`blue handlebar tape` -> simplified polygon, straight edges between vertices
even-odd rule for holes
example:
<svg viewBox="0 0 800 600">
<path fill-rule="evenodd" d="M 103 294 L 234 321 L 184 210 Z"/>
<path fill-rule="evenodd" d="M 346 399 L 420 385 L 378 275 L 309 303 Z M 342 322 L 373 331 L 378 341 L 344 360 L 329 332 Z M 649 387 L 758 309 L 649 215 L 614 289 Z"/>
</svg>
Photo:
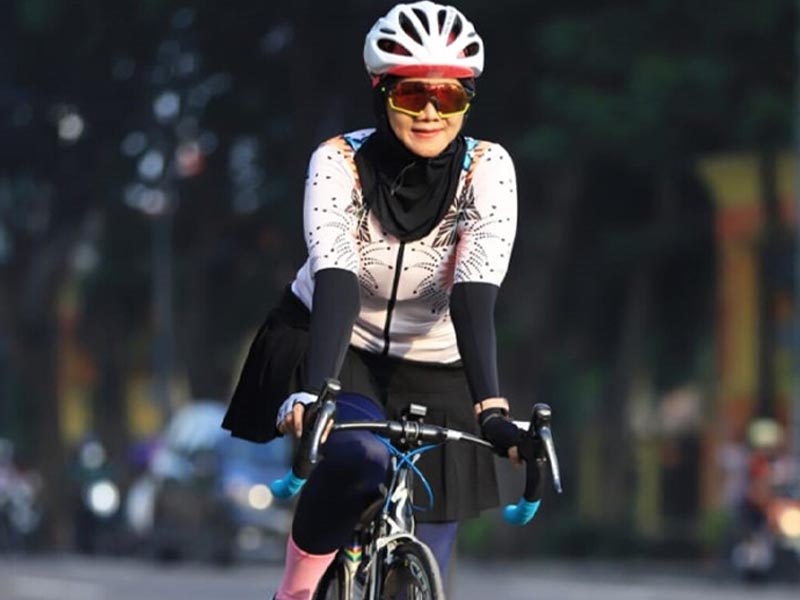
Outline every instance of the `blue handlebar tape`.
<svg viewBox="0 0 800 600">
<path fill-rule="evenodd" d="M 287 499 L 293 497 L 302 488 L 307 479 L 303 479 L 296 476 L 291 469 L 283 478 L 275 480 L 270 484 L 270 489 L 275 496 L 282 499 Z"/>
<path fill-rule="evenodd" d="M 537 512 L 541 502 L 540 500 L 532 502 L 528 501 L 523 498 L 516 505 L 512 504 L 505 507 L 503 513 L 504 519 L 511 524 L 520 525 L 524 525 L 531 521 Z"/>
</svg>

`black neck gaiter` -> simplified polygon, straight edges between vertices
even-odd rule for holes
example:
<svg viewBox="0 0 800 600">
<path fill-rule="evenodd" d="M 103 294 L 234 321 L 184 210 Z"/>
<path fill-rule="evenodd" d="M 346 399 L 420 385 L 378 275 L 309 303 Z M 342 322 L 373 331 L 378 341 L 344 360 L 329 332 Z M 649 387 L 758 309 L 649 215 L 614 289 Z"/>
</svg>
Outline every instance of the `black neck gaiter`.
<svg viewBox="0 0 800 600">
<path fill-rule="evenodd" d="M 404 242 L 418 240 L 429 234 L 443 218 L 455 196 L 466 151 L 466 142 L 460 133 L 441 154 L 432 158 L 425 158 L 415 155 L 398 140 L 389 126 L 383 94 L 378 91 L 375 106 L 378 123 L 376 130 L 356 152 L 355 159 L 367 208 L 374 212 L 384 230 Z"/>
</svg>

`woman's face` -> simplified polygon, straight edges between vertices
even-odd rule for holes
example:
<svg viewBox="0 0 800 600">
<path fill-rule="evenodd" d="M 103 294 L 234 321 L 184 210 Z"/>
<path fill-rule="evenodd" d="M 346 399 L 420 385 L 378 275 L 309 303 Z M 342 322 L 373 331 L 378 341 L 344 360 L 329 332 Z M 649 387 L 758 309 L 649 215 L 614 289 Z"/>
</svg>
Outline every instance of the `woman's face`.
<svg viewBox="0 0 800 600">
<path fill-rule="evenodd" d="M 455 139 L 462 127 L 464 119 L 464 113 L 443 117 L 439 115 L 434 104 L 430 101 L 426 104 L 421 114 L 414 116 L 395 110 L 389 105 L 388 97 L 386 110 L 389 123 L 396 136 L 408 150 L 421 157 L 430 158 L 437 156 Z M 457 79 L 426 78 L 409 78 L 402 81 L 420 81 L 433 84 L 438 83 L 448 83 L 460 85 Z"/>
</svg>

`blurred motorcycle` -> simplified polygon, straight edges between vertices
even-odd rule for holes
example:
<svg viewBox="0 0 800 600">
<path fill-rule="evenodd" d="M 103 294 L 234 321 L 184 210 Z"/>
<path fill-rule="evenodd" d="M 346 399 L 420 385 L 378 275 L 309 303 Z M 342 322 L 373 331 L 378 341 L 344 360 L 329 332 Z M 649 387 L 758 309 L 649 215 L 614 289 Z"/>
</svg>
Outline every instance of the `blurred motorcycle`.
<svg viewBox="0 0 800 600">
<path fill-rule="evenodd" d="M 767 518 L 760 527 L 749 532 L 734 546 L 732 555 L 733 565 L 744 579 L 751 580 L 767 579 L 773 577 L 781 579 L 800 580 L 800 500 L 786 492 L 779 492 L 766 504 Z"/>
<path fill-rule="evenodd" d="M 72 474 L 73 480 L 77 485 L 78 493 L 74 500 L 73 511 L 74 543 L 78 552 L 89 554 L 115 554 L 122 550 L 123 542 L 123 525 L 121 511 L 121 493 L 117 477 L 107 457 L 104 446 L 96 439 L 89 439 L 79 446 Z"/>
<path fill-rule="evenodd" d="M 783 431 L 779 424 L 770 419 L 758 419 L 749 427 L 748 438 L 752 451 L 749 468 L 748 490 L 742 505 L 742 524 L 740 538 L 734 545 L 731 556 L 733 567 L 742 578 L 748 580 L 761 580 L 772 578 L 795 581 L 800 581 L 800 486 L 794 476 L 794 466 L 790 458 L 783 450 Z"/>
</svg>

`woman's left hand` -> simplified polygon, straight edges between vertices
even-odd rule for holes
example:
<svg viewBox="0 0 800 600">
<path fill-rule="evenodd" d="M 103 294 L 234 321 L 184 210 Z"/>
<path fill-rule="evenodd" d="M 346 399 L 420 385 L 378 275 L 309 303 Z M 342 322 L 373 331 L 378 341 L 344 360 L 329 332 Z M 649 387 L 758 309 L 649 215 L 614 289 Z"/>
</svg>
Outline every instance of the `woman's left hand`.
<svg viewBox="0 0 800 600">
<path fill-rule="evenodd" d="M 524 464 L 524 460 L 521 456 L 519 450 L 517 446 L 512 446 L 508 451 L 508 457 L 514 466 L 519 467 Z"/>
<path fill-rule="evenodd" d="M 487 408 L 478 414 L 478 421 L 480 425 L 482 436 L 493 445 L 497 453 L 510 459 L 515 464 L 520 464 L 522 460 L 517 446 L 522 438 L 523 432 L 509 419 L 505 410 L 501 408 Z"/>
</svg>

